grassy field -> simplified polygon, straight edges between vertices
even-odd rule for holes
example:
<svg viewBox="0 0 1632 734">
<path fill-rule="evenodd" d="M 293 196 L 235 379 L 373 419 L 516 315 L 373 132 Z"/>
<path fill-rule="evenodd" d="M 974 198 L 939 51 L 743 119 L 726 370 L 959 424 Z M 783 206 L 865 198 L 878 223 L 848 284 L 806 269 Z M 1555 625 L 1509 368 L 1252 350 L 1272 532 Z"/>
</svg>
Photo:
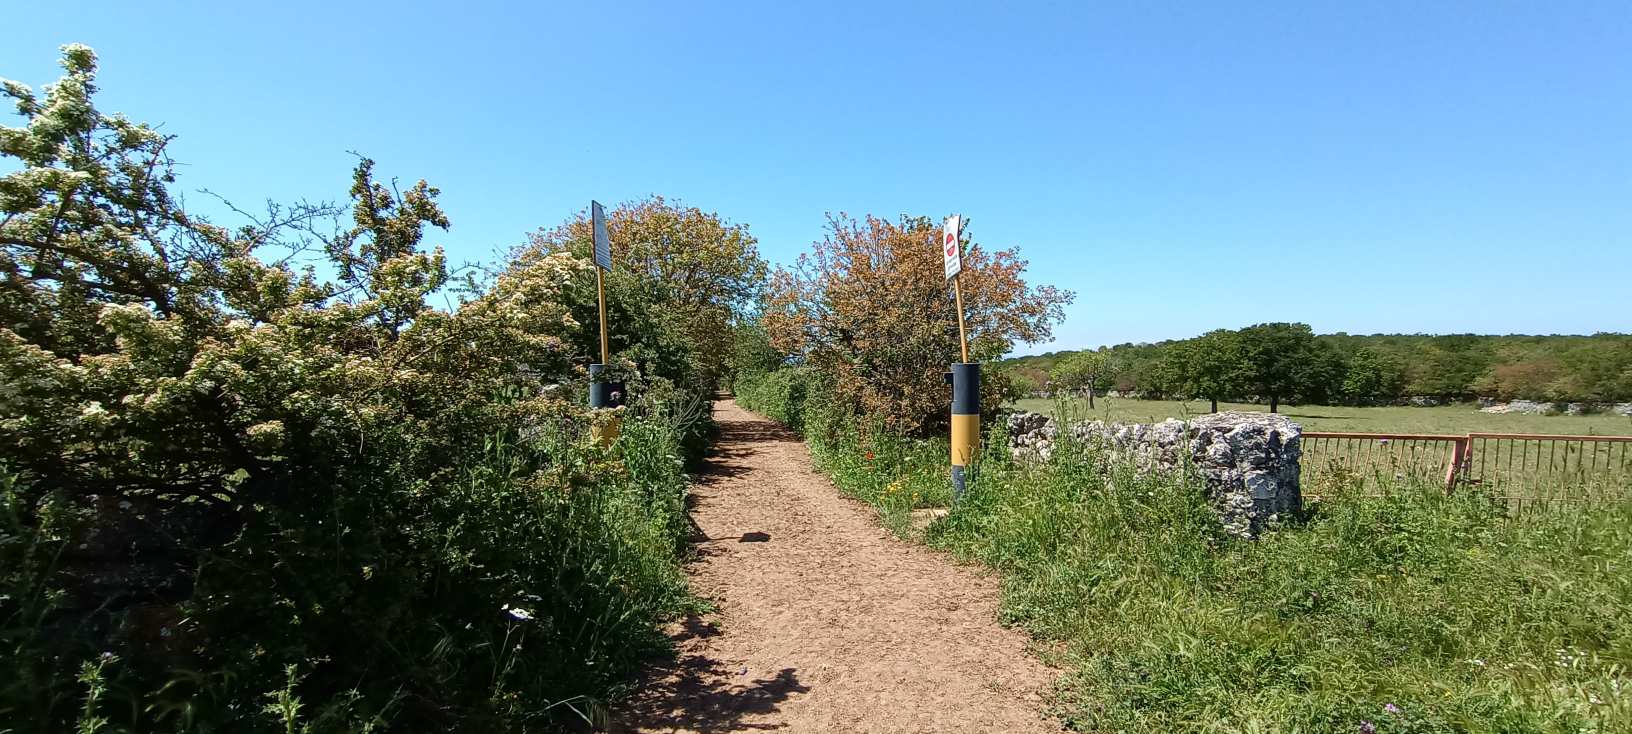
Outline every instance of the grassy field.
<svg viewBox="0 0 1632 734">
<path fill-rule="evenodd" d="M 1410 407 L 1281 406 L 1280 412 L 1301 425 L 1305 430 L 1398 433 L 1465 434 L 1471 432 L 1491 432 L 1603 435 L 1632 435 L 1632 417 L 1604 414 L 1584 416 L 1550 416 L 1480 413 L 1472 403 L 1430 408 Z M 1129 423 L 1147 423 L 1208 413 L 1210 405 L 1205 401 L 1180 401 L 1097 398 L 1095 410 L 1088 410 L 1086 401 L 1074 400 L 1067 408 L 1075 417 Z M 1057 401 L 1046 399 L 1023 399 L 1016 404 L 1017 408 L 1053 414 L 1059 408 Z M 1254 404 L 1220 403 L 1220 410 L 1265 411 L 1267 406 Z"/>
</svg>

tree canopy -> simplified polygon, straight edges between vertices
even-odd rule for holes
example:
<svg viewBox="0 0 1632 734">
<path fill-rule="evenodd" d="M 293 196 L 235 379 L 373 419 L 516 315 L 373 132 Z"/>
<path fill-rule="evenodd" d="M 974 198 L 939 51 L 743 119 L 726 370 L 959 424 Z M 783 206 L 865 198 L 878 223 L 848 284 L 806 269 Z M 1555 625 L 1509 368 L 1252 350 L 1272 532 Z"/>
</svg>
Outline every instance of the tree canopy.
<svg viewBox="0 0 1632 734">
<path fill-rule="evenodd" d="M 1108 352 L 1101 350 L 1079 352 L 1071 355 L 1060 362 L 1049 372 L 1050 384 L 1058 389 L 1087 392 L 1090 408 L 1094 407 L 1094 392 L 1110 387 L 1113 368 Z"/>
<path fill-rule="evenodd" d="M 1188 363 L 1230 353 L 1218 344 L 1196 351 L 1218 337 L 1214 332 L 1190 339 L 1144 344 L 1122 344 L 1103 348 L 1113 363 L 1112 379 L 1118 390 L 1154 397 L 1208 397 L 1212 392 L 1224 399 L 1256 398 L 1269 401 L 1373 403 L 1415 396 L 1457 399 L 1480 397 L 1550 401 L 1632 402 L 1632 335 L 1608 333 L 1586 336 L 1362 335 L 1338 334 L 1314 335 L 1302 324 L 1264 324 L 1230 331 L 1252 343 L 1256 352 L 1241 356 L 1262 361 L 1239 380 L 1211 379 L 1198 383 L 1186 380 L 1196 374 L 1226 375 L 1215 369 L 1189 369 Z M 1077 352 L 1066 351 L 1004 360 L 1006 368 L 1044 374 Z"/>
<path fill-rule="evenodd" d="M 699 367 L 697 378 L 711 385 L 726 371 L 733 345 L 732 328 L 753 313 L 768 276 L 768 264 L 758 255 L 757 242 L 745 226 L 728 222 L 717 214 L 655 196 L 622 204 L 607 212 L 607 229 L 616 264 L 609 278 L 618 282 L 619 295 L 647 304 L 663 303 L 663 308 L 641 318 L 655 318 L 664 322 L 691 346 L 691 359 Z M 550 253 L 567 253 L 587 259 L 593 246 L 587 209 L 563 224 L 530 234 L 528 243 L 511 256 L 514 263 L 526 263 Z M 620 341 L 633 342 L 620 332 L 647 327 L 619 318 L 611 321 Z"/>
<path fill-rule="evenodd" d="M 829 218 L 828 233 L 792 268 L 777 270 L 771 281 L 764 321 L 774 347 L 833 376 L 840 399 L 898 431 L 920 434 L 947 421 L 945 373 L 949 364 L 960 361 L 957 315 L 942 266 L 939 223 L 926 217 L 902 216 L 896 222 L 870 216 L 860 221 L 840 214 Z M 1048 286 L 1032 286 L 1023 279 L 1026 264 L 1015 249 L 991 250 L 964 236 L 962 289 L 971 360 L 989 360 L 1007 352 L 1016 342 L 1045 341 L 1073 294 Z M 991 378 L 985 387 L 990 390 L 1004 389 L 1002 381 Z M 994 407 L 1002 403 L 995 396 L 987 401 Z"/>
</svg>

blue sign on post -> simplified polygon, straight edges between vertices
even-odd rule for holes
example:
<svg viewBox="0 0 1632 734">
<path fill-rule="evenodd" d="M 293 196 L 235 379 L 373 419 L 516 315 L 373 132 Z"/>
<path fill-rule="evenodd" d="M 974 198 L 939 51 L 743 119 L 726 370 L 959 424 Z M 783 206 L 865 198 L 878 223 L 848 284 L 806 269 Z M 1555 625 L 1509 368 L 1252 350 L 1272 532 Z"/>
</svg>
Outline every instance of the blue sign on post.
<svg viewBox="0 0 1632 734">
<path fill-rule="evenodd" d="M 610 271 L 612 267 L 612 262 L 610 246 L 603 208 L 599 203 L 592 200 L 591 206 L 594 247 L 594 259 L 597 266 L 603 270 Z"/>
</svg>

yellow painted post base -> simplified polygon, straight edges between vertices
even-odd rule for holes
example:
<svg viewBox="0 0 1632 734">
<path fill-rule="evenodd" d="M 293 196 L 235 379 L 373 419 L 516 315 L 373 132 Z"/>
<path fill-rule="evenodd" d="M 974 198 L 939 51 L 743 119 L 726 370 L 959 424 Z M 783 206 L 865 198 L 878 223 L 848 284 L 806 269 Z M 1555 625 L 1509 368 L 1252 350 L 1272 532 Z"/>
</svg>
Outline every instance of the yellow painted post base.
<svg viewBox="0 0 1632 734">
<path fill-rule="evenodd" d="M 977 453 L 980 436 L 980 418 L 979 414 L 969 415 L 953 414 L 951 418 L 951 438 L 950 463 L 955 466 L 966 466 L 972 462 Z"/>
</svg>

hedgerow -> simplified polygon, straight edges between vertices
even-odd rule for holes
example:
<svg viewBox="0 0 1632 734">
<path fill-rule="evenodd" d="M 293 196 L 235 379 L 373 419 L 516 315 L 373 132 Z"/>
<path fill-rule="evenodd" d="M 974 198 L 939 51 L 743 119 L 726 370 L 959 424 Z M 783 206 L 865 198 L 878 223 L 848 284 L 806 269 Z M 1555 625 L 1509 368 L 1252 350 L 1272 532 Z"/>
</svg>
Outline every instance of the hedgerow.
<svg viewBox="0 0 1632 734">
<path fill-rule="evenodd" d="M 690 344 L 661 330 L 618 334 L 634 359 L 618 364 L 633 396 L 621 439 L 606 449 L 587 441 L 581 317 L 591 265 L 566 251 L 508 262 L 491 281 L 456 281 L 440 249 L 423 247 L 424 228 L 450 225 L 427 182 L 403 188 L 378 182 L 366 158 L 354 170 L 350 206 L 274 206 L 245 226 L 227 229 L 183 209 L 170 195 L 174 167 L 158 130 L 95 109 L 95 55 L 84 46 L 67 46 L 62 79 L 41 93 L 13 81 L 4 85 L 24 124 L 0 129 L 0 152 L 14 170 L 0 177 L 0 667 L 0 728 L 9 731 L 536 731 L 597 713 L 641 657 L 664 644 L 656 626 L 690 604 L 678 564 L 684 531 L 685 462 L 697 456 L 710 427 L 704 398 L 673 378 L 689 374 Z M 628 287 L 617 302 L 629 322 L 662 323 L 661 304 Z"/>
</svg>

